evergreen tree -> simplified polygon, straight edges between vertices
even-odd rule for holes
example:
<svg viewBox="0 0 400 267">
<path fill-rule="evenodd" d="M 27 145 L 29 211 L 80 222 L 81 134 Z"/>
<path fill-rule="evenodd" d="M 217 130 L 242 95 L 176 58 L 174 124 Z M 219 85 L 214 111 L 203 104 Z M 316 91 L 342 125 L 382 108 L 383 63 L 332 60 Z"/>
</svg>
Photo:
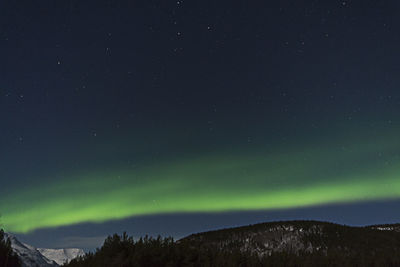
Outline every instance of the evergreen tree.
<svg viewBox="0 0 400 267">
<path fill-rule="evenodd" d="M 4 230 L 0 229 L 0 267 L 13 267 L 20 266 L 20 263 L 18 258 L 13 252 L 11 246 L 11 242 L 9 238 L 5 238 Z"/>
</svg>

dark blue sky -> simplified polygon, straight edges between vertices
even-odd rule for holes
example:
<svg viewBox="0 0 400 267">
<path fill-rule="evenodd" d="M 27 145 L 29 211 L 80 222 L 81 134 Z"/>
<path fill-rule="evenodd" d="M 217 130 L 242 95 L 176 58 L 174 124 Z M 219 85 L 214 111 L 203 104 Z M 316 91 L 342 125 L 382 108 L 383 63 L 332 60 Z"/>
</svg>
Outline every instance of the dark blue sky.
<svg viewBox="0 0 400 267">
<path fill-rule="evenodd" d="M 5 228 L 16 233 L 43 229 L 23 237 L 35 245 L 58 246 L 65 238 L 87 236 L 88 222 L 103 222 L 89 227 L 93 236 L 102 237 L 113 232 L 125 230 L 134 235 L 161 233 L 178 236 L 211 228 L 279 219 L 321 219 L 352 224 L 381 223 L 399 221 L 396 215 L 400 186 L 396 181 L 400 165 L 400 111 L 399 70 L 400 22 L 398 1 L 118 1 L 7 1 L 0 2 L 0 152 L 0 214 Z M 207 225 L 197 223 L 201 212 L 212 212 Z M 181 229 L 170 228 L 144 227 L 162 224 L 165 220 Z M 338 204 L 327 209 L 313 206 Z M 56 231 L 57 240 L 48 239 Z M 296 196 L 291 193 L 294 188 L 299 190 Z"/>
</svg>

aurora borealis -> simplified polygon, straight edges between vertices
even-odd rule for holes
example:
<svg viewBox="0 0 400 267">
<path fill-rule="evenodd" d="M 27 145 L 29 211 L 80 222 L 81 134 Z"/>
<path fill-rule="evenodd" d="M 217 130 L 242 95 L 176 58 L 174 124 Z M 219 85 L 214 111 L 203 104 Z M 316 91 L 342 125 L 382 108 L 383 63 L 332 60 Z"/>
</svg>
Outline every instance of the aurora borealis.
<svg viewBox="0 0 400 267">
<path fill-rule="evenodd" d="M 395 0 L 381 3 L 374 1 L 281 1 L 275 2 L 215 1 L 117 1 L 67 1 L 54 3 L 46 0 L 39 3 L 2 1 L 0 8 L 0 226 L 11 232 L 22 235 L 50 229 L 64 229 L 91 222 L 94 226 L 141 216 L 187 214 L 245 214 L 250 211 L 268 211 L 315 207 L 333 204 L 346 205 L 379 201 L 396 201 L 400 199 L 400 79 L 398 73 L 400 19 L 395 12 L 400 6 Z M 129 224 L 126 231 L 135 231 Z"/>
<path fill-rule="evenodd" d="M 38 228 L 59 226 L 84 222 L 101 222 L 113 219 L 120 219 L 135 215 L 182 212 L 219 212 L 223 211 L 289 208 L 332 203 L 395 198 L 400 197 L 400 181 L 398 177 L 400 166 L 400 158 L 392 151 L 399 147 L 400 143 L 395 136 L 388 136 L 383 140 L 365 138 L 361 140 L 352 139 L 351 143 L 340 147 L 335 144 L 316 144 L 293 151 L 278 151 L 268 154 L 253 150 L 220 154 L 203 155 L 184 159 L 167 161 L 132 170 L 117 168 L 105 171 L 71 174 L 59 178 L 59 182 L 26 188 L 20 198 L 5 194 L 2 209 L 5 215 L 3 221 L 13 232 L 27 232 Z"/>
</svg>

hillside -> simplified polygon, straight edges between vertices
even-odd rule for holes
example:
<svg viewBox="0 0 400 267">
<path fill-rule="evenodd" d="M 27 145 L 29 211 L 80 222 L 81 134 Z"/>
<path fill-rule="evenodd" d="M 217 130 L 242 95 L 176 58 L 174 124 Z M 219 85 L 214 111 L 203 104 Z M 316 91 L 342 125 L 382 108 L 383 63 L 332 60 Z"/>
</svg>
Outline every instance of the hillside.
<svg viewBox="0 0 400 267">
<path fill-rule="evenodd" d="M 68 262 L 77 257 L 85 255 L 82 249 L 71 248 L 63 249 L 56 249 L 36 248 L 30 245 L 21 242 L 13 235 L 5 233 L 0 229 L 0 267 L 6 266 L 7 267 L 19 266 L 26 267 L 56 267 Z"/>
<path fill-rule="evenodd" d="M 17 255 L 13 252 L 11 241 L 1 228 L 0 231 L 0 266 L 14 267 L 18 267 L 22 265 L 21 264 L 20 260 Z"/>
<path fill-rule="evenodd" d="M 73 260 L 68 266 L 400 266 L 400 235 L 397 225 L 377 225 L 365 227 L 353 227 L 331 223 L 314 221 L 284 221 L 280 222 L 265 223 L 193 234 L 174 242 L 171 238 L 142 238 L 136 241 L 125 233 L 121 236 L 117 235 L 111 236 L 106 239 L 103 246 L 94 253 L 90 253 L 82 258 Z"/>
<path fill-rule="evenodd" d="M 335 251 L 344 255 L 348 255 L 361 253 L 390 253 L 395 254 L 400 252 L 400 236 L 399 225 L 377 225 L 365 227 L 353 227 L 331 223 L 314 221 L 284 221 L 278 222 L 266 223 L 194 234 L 180 240 L 180 242 L 188 242 L 195 246 L 206 246 L 224 250 L 233 250 L 238 249 L 244 252 L 249 251 L 260 256 L 268 256 L 275 252 L 283 252 L 296 254 L 321 252 L 325 254 L 329 252 Z"/>
</svg>

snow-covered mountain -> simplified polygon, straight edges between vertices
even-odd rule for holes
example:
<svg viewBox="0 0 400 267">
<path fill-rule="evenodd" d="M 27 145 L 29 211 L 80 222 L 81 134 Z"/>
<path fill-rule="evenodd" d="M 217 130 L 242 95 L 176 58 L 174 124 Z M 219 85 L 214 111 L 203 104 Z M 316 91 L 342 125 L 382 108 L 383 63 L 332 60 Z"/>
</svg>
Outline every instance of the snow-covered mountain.
<svg viewBox="0 0 400 267">
<path fill-rule="evenodd" d="M 51 260 L 55 261 L 57 264 L 62 265 L 65 263 L 68 263 L 73 259 L 80 256 L 84 256 L 85 252 L 81 249 L 76 248 L 62 249 L 54 249 L 38 248 L 37 250 L 48 259 Z"/>
<path fill-rule="evenodd" d="M 20 259 L 23 267 L 27 267 L 36 266 L 40 267 L 59 266 L 53 261 L 48 259 L 43 255 L 34 247 L 27 244 L 25 244 L 21 242 L 14 236 L 9 234 L 5 234 L 6 238 L 10 238 L 11 244 L 13 250 L 17 255 Z"/>
<path fill-rule="evenodd" d="M 82 249 L 46 249 L 42 248 L 38 249 L 30 245 L 21 242 L 14 236 L 9 234 L 5 234 L 5 237 L 10 239 L 12 248 L 17 255 L 20 259 L 23 267 L 56 267 L 63 264 L 67 261 L 68 262 L 77 257 L 85 254 Z"/>
</svg>

